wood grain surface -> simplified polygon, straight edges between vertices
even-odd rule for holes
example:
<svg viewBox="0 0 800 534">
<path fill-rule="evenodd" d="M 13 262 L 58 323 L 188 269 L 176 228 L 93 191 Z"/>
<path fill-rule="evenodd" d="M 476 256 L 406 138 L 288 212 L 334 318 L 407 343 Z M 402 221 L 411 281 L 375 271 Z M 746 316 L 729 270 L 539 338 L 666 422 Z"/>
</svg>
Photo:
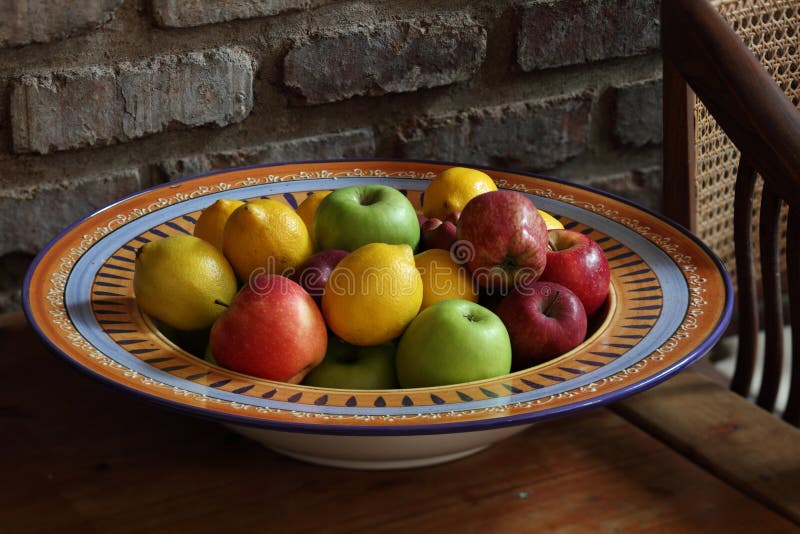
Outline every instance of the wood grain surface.
<svg viewBox="0 0 800 534">
<path fill-rule="evenodd" d="M 438 466 L 412 470 L 367 472 L 318 467 L 287 459 L 212 423 L 167 411 L 93 382 L 47 352 L 19 315 L 0 319 L 0 340 L 6 380 L 0 394 L 0 415 L 4 429 L 0 510 L 4 530 L 12 532 L 198 532 L 254 530 L 265 532 L 336 532 L 445 531 L 458 526 L 461 531 L 632 531 L 649 530 L 692 531 L 722 529 L 733 531 L 785 532 L 793 526 L 788 520 L 726 483 L 609 410 L 602 409 L 539 424 L 470 458 Z"/>
<path fill-rule="evenodd" d="M 654 389 L 632 397 L 613 406 L 616 411 L 726 481 L 800 524 L 800 430 L 716 384 L 712 380 L 692 372 L 685 372 Z"/>
</svg>

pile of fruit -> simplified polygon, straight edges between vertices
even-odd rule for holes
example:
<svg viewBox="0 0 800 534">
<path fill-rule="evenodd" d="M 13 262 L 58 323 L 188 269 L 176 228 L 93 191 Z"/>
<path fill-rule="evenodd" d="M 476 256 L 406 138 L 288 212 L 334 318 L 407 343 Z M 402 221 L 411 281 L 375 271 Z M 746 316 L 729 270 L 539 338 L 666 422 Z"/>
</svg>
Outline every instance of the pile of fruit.
<svg viewBox="0 0 800 534">
<path fill-rule="evenodd" d="M 202 211 L 192 236 L 169 237 L 145 244 L 136 253 L 134 289 L 139 308 L 151 317 L 166 335 L 196 354 L 225 368 L 266 379 L 331 388 L 382 389 L 437 386 L 490 378 L 535 365 L 571 350 L 586 339 L 588 322 L 599 313 L 609 293 L 609 267 L 602 249 L 585 234 L 564 229 L 557 219 L 537 209 L 526 194 L 498 189 L 488 174 L 458 166 L 442 172 L 425 190 L 420 214 L 399 190 L 372 183 L 310 194 L 296 209 L 276 200 L 219 200 Z"/>
</svg>

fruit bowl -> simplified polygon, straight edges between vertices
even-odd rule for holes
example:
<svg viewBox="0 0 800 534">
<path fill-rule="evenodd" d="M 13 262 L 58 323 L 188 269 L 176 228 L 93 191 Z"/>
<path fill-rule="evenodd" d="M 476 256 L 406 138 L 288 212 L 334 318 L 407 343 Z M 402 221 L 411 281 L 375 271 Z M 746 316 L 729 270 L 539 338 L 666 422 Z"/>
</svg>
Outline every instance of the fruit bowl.
<svg viewBox="0 0 800 534">
<path fill-rule="evenodd" d="M 603 318 L 583 344 L 568 353 L 537 366 L 492 379 L 434 388 L 382 390 L 326 389 L 257 379 L 210 364 L 171 343 L 137 307 L 132 288 L 134 257 L 139 246 L 170 235 L 191 234 L 199 212 L 219 198 L 249 199 L 267 196 L 295 206 L 311 192 L 367 183 L 379 183 L 398 188 L 417 206 L 429 180 L 453 164 L 392 160 L 344 160 L 258 166 L 209 174 L 153 187 L 115 203 L 69 226 L 37 256 L 27 275 L 22 302 L 29 321 L 53 351 L 81 370 L 113 386 L 169 408 L 222 423 L 284 454 L 316 463 L 353 468 L 397 468 L 430 465 L 468 455 L 543 420 L 613 402 L 653 386 L 697 360 L 716 343 L 730 320 L 732 301 L 731 283 L 719 260 L 693 235 L 651 212 L 601 192 L 538 175 L 483 168 L 499 186 L 528 194 L 538 207 L 556 216 L 566 227 L 590 235 L 604 250 L 611 268 L 611 292 Z"/>
</svg>

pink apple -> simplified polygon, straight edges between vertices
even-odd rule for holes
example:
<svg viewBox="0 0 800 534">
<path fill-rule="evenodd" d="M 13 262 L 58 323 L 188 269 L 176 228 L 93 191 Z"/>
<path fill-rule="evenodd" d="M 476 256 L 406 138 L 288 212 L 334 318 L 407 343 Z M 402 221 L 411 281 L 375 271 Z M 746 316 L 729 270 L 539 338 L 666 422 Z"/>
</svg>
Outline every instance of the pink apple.
<svg viewBox="0 0 800 534">
<path fill-rule="evenodd" d="M 449 220 L 443 221 L 437 218 L 429 218 L 422 226 L 422 241 L 427 249 L 440 249 L 449 250 L 456 240 L 456 234 L 457 230 L 455 224 Z"/>
<path fill-rule="evenodd" d="M 607 259 L 604 252 L 596 242 L 582 233 L 563 229 L 554 229 L 549 232 L 550 248 L 547 253 L 547 264 L 540 280 L 555 282 L 567 287 L 579 297 L 589 318 L 603 305 L 609 293 L 610 271 Z"/>
<path fill-rule="evenodd" d="M 547 227 L 535 205 L 527 196 L 515 191 L 500 190 L 482 194 L 469 201 L 462 211 L 457 227 L 458 239 L 465 242 L 460 255 L 472 256 L 467 263 L 477 283 L 482 287 L 504 290 L 538 279 L 545 267 L 547 252 Z"/>
<path fill-rule="evenodd" d="M 312 298 L 300 285 L 283 276 L 275 275 L 261 275 L 254 278 L 240 290 L 223 315 L 213 324 L 210 335 L 210 349 L 219 364 L 229 369 L 261 378 L 285 382 L 298 383 L 324 359 L 327 346 L 327 330 L 322 314 Z"/>
<path fill-rule="evenodd" d="M 569 351 L 584 341 L 587 331 L 587 319 L 582 303 L 576 295 L 564 286 L 550 282 L 532 282 L 510 294 L 502 300 L 496 312 L 507 328 L 511 340 L 513 355 L 513 369 L 526 368 L 560 355 Z"/>
<path fill-rule="evenodd" d="M 331 273 L 336 266 L 349 252 L 341 250 L 327 250 L 316 253 L 303 263 L 296 270 L 290 277 L 294 281 L 301 285 L 314 299 L 321 306 L 321 300 L 324 288 Z"/>
</svg>

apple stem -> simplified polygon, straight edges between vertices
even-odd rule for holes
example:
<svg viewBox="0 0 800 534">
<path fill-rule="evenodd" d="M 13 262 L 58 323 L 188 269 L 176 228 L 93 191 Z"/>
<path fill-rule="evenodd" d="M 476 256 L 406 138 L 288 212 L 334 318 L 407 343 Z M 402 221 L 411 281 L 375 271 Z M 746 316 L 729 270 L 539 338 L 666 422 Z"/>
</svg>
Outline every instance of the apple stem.
<svg viewBox="0 0 800 534">
<path fill-rule="evenodd" d="M 557 291 L 553 299 L 548 303 L 547 307 L 544 311 L 544 314 L 549 317 L 550 317 L 550 313 L 551 309 L 554 304 L 558 299 L 560 295 L 560 291 Z"/>
<path fill-rule="evenodd" d="M 213 302 L 216 304 L 224 307 L 227 308 L 229 307 L 229 304 L 222 301 L 218 299 L 217 299 Z"/>
</svg>

